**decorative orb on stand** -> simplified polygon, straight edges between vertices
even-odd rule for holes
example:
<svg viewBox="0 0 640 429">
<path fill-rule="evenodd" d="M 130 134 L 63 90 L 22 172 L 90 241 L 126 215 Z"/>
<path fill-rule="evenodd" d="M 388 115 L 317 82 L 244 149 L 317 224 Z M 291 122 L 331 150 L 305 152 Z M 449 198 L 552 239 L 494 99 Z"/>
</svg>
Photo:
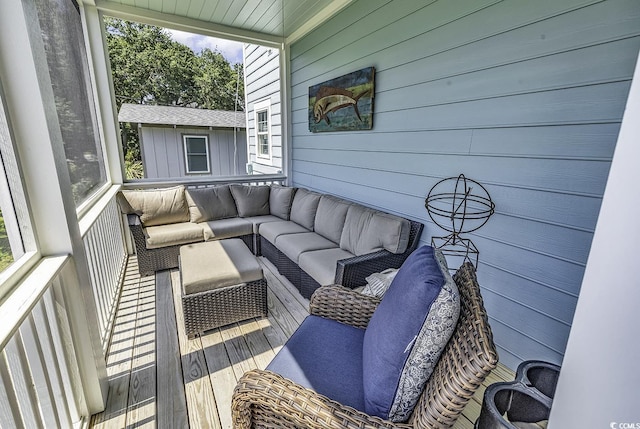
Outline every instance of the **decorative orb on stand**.
<svg viewBox="0 0 640 429">
<path fill-rule="evenodd" d="M 477 268 L 479 252 L 476 246 L 470 239 L 463 238 L 459 235 L 475 231 L 484 225 L 495 210 L 495 205 L 486 189 L 476 181 L 466 178 L 463 173 L 456 177 L 446 178 L 436 183 L 431 189 L 425 201 L 425 207 L 434 223 L 451 234 L 441 237 L 432 237 L 431 243 L 434 248 L 441 249 L 444 254 L 463 258 L 463 263 L 468 260 Z"/>
</svg>

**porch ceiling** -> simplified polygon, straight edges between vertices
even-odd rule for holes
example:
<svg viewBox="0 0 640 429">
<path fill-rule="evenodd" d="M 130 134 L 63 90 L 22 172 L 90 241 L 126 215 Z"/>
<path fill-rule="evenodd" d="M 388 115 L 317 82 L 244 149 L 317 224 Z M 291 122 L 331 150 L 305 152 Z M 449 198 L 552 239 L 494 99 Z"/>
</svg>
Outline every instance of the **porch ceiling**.
<svg viewBox="0 0 640 429">
<path fill-rule="evenodd" d="M 353 0 L 84 0 L 84 2 L 94 4 L 106 13 L 122 17 L 128 14 L 132 19 L 137 17 L 146 22 L 156 24 L 162 23 L 180 30 L 188 31 L 189 27 L 196 28 L 198 22 L 207 24 L 202 27 L 219 36 L 244 41 L 253 38 L 264 41 L 279 42 L 285 41 L 291 42 L 301 37 L 332 16 Z"/>
</svg>

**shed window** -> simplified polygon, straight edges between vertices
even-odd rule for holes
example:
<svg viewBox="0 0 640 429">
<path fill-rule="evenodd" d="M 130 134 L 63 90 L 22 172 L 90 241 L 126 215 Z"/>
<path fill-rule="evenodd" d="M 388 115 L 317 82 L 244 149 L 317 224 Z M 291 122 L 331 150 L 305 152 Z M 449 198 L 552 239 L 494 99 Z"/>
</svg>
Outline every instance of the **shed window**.
<svg viewBox="0 0 640 429">
<path fill-rule="evenodd" d="M 210 173 L 208 138 L 207 136 L 201 136 L 185 135 L 183 137 L 185 154 L 186 168 L 187 173 Z"/>
<path fill-rule="evenodd" d="M 269 100 L 267 100 L 256 104 L 254 108 L 255 110 L 256 135 L 257 155 L 260 158 L 264 158 L 271 159 L 270 118 L 270 104 Z"/>
</svg>

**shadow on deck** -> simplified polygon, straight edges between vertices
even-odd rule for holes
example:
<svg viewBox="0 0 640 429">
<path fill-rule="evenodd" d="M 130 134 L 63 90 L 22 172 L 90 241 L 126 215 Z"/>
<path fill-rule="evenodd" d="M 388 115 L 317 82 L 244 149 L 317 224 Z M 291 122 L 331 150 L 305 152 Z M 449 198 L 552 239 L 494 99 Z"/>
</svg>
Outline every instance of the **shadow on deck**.
<svg viewBox="0 0 640 429">
<path fill-rule="evenodd" d="M 145 427 L 172 428 L 231 428 L 231 396 L 237 381 L 245 371 L 256 368 L 264 368 L 308 314 L 308 300 L 304 299 L 287 280 L 280 276 L 270 262 L 260 258 L 268 284 L 269 317 L 252 319 L 209 331 L 204 335 L 189 340 L 185 334 L 179 288 L 179 274 L 177 269 L 157 272 L 155 276 L 139 277 L 136 257 L 131 256 L 129 262 L 114 326 L 107 362 L 110 387 L 106 410 L 92 417 L 90 428 L 122 428 Z M 485 386 L 498 381 L 513 380 L 513 372 L 499 365 L 487 379 L 456 423 L 454 428 L 471 428 L 479 413 Z"/>
</svg>

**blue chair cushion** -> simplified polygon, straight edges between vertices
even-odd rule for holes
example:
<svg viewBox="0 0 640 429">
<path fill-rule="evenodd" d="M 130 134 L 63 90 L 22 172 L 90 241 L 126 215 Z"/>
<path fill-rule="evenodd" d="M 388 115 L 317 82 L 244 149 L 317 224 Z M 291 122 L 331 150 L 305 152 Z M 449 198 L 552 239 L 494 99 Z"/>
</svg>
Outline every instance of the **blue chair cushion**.
<svg viewBox="0 0 640 429">
<path fill-rule="evenodd" d="M 396 416 L 389 414 L 396 399 L 399 384 L 404 372 L 413 370 L 407 364 L 414 345 L 425 323 L 433 302 L 439 295 L 445 281 L 440 265 L 434 256 L 434 249 L 429 246 L 423 246 L 412 253 L 403 264 L 373 315 L 365 332 L 363 343 L 363 384 L 365 413 L 383 418 L 394 420 Z"/>
<path fill-rule="evenodd" d="M 365 330 L 360 329 L 318 316 L 310 315 L 303 322 L 271 362 L 266 369 L 278 373 L 284 377 L 342 404 L 364 412 L 363 397 L 362 344 Z"/>
</svg>

